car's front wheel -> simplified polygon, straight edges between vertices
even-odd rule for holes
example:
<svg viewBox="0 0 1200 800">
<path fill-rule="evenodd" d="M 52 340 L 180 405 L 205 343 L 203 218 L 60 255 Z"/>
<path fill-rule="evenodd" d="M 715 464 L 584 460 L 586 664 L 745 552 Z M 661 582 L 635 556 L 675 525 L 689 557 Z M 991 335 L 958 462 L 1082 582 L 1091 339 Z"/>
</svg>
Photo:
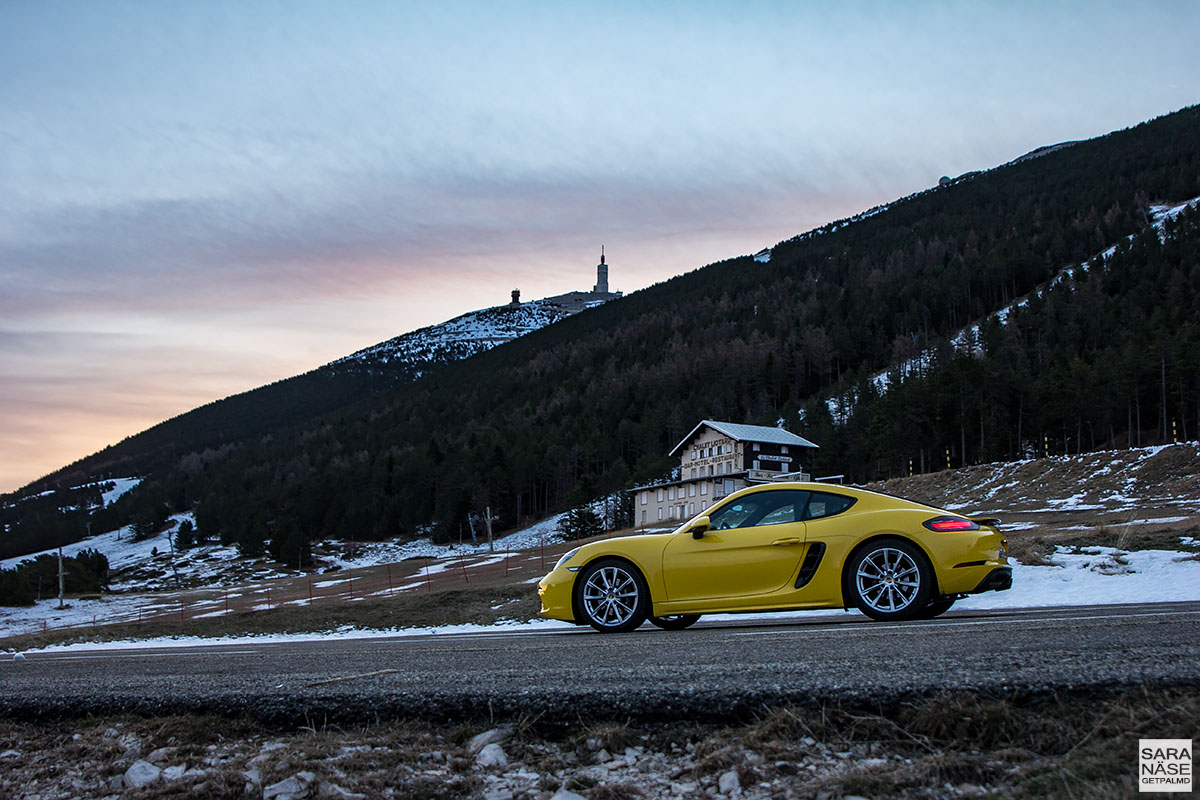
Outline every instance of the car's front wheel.
<svg viewBox="0 0 1200 800">
<path fill-rule="evenodd" d="M 578 585 L 579 589 L 578 606 L 586 622 L 599 632 L 625 632 L 634 630 L 646 620 L 649 607 L 649 592 L 644 580 L 638 570 L 627 562 L 616 559 L 600 559 L 587 567 L 580 576 Z"/>
<path fill-rule="evenodd" d="M 856 553 L 849 565 L 848 587 L 852 601 L 865 615 L 879 621 L 912 619 L 929 604 L 932 593 L 933 575 L 924 555 L 915 545 L 900 539 L 881 539 L 868 545 Z"/>
<path fill-rule="evenodd" d="M 685 614 L 683 615 L 674 615 L 657 617 L 653 616 L 649 617 L 649 621 L 655 626 L 664 630 L 682 630 L 687 628 L 699 621 L 700 615 L 692 614 Z"/>
</svg>

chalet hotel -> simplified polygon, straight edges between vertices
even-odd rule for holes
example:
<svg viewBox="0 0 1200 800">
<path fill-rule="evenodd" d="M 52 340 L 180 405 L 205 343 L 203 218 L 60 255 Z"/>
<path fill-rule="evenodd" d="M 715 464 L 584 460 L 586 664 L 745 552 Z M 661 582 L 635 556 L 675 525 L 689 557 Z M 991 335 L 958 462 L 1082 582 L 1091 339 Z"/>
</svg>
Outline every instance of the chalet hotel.
<svg viewBox="0 0 1200 800">
<path fill-rule="evenodd" d="M 635 490 L 635 520 L 638 525 L 652 525 L 661 521 L 682 521 L 702 512 L 714 503 L 733 492 L 751 485 L 776 480 L 809 480 L 810 476 L 802 471 L 801 454 L 818 445 L 780 428 L 703 420 L 669 454 L 680 456 L 679 480 L 642 487 Z"/>
</svg>

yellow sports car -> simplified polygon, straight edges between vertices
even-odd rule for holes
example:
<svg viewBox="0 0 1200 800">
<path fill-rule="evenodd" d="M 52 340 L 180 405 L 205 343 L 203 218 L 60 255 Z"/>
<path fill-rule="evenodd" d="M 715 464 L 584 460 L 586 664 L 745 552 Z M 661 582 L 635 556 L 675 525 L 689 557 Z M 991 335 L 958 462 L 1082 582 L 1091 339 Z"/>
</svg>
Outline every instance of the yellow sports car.
<svg viewBox="0 0 1200 800">
<path fill-rule="evenodd" d="M 647 620 L 663 629 L 682 629 L 694 624 L 701 614 L 855 607 L 876 621 L 930 618 L 946 611 L 960 596 L 1010 588 L 1013 573 L 1007 562 L 1007 544 L 994 519 L 970 518 L 922 504 L 861 489 L 812 483 L 772 483 L 737 491 L 670 533 L 623 537 L 586 544 L 565 554 L 538 585 L 542 616 L 591 626 L 600 632 L 629 632 Z"/>
</svg>

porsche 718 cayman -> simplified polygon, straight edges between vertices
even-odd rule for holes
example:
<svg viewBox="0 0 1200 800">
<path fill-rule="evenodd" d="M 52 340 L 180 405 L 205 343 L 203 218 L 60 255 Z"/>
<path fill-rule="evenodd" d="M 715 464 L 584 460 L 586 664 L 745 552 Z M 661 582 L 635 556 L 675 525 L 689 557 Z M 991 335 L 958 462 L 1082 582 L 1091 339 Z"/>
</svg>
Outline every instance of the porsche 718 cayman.
<svg viewBox="0 0 1200 800">
<path fill-rule="evenodd" d="M 647 620 L 664 629 L 685 629 L 703 614 L 855 607 L 876 621 L 929 618 L 945 612 L 957 599 L 968 594 L 1010 588 L 1012 580 L 1005 540 L 994 519 L 974 518 L 866 490 L 815 483 L 772 483 L 737 491 L 669 533 L 629 536 L 589 543 L 566 553 L 538 585 L 542 616 L 588 625 L 602 632 L 629 632 Z"/>
</svg>

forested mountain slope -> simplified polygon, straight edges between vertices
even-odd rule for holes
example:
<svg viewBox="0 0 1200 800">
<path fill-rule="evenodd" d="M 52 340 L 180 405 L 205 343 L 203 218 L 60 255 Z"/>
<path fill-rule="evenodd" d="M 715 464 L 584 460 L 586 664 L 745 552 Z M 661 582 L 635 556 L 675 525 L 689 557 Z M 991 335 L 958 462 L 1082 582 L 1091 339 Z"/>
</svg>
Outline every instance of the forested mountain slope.
<svg viewBox="0 0 1200 800">
<path fill-rule="evenodd" d="M 1052 441 L 1056 451 L 1161 437 L 1171 419 L 1194 436 L 1200 421 L 1200 333 L 1197 329 L 1200 265 L 1196 212 L 1182 214 L 1163 237 L 1150 223 L 1151 204 L 1200 196 L 1200 109 L 1189 108 L 1146 124 L 956 180 L 854 220 L 838 222 L 776 245 L 766 265 L 745 257 L 716 263 L 547 327 L 398 388 L 389 388 L 280 434 L 201 453 L 172 450 L 125 499 L 127 514 L 147 514 L 163 503 L 195 508 L 201 532 L 295 559 L 309 541 L 329 535 L 384 538 L 432 523 L 453 533 L 469 513 L 490 505 L 507 524 L 660 474 L 671 465 L 665 452 L 701 418 L 785 425 L 821 445 L 812 468 L 863 480 L 944 465 L 947 449 L 954 465 L 1016 456 Z M 877 396 L 870 376 L 927 349 L 936 353 L 928 368 Z M 964 327 L 1028 294 L 1027 304 L 982 327 L 979 352 L 962 352 L 947 342 Z M 836 426 L 824 400 L 856 386 L 854 414 Z M 1050 278 L 1115 246 L 1113 256 L 1049 288 Z"/>
</svg>

